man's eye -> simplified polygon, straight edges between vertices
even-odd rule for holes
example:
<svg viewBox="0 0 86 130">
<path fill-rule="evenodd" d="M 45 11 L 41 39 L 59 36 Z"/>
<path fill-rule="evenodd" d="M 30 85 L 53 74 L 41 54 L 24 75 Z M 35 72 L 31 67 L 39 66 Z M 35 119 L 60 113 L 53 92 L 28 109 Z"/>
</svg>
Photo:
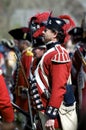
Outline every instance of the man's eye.
<svg viewBox="0 0 86 130">
<path fill-rule="evenodd" d="M 45 29 L 44 32 L 47 32 L 47 29 Z"/>
</svg>

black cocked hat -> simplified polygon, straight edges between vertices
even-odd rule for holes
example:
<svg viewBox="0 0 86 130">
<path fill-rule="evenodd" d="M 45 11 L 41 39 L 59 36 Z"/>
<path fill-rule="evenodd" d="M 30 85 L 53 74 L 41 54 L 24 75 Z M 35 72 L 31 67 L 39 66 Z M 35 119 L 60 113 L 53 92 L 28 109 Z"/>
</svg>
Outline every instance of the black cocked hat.
<svg viewBox="0 0 86 130">
<path fill-rule="evenodd" d="M 46 48 L 46 46 L 44 42 L 43 41 L 42 37 L 40 36 L 36 38 L 33 38 L 33 48 Z"/>
<path fill-rule="evenodd" d="M 29 30 L 29 28 L 27 27 L 20 27 L 22 28 L 17 28 L 9 31 L 8 33 L 15 39 L 18 40 L 26 40 L 31 41 L 31 36 Z"/>
<path fill-rule="evenodd" d="M 55 30 L 59 31 L 64 30 L 62 28 L 64 24 L 65 24 L 67 23 L 63 20 L 59 18 L 55 17 L 49 17 L 48 22 L 47 21 L 46 27 L 52 30 L 54 29 Z"/>
<path fill-rule="evenodd" d="M 76 27 L 72 29 L 68 32 L 70 34 L 68 35 L 77 36 L 82 36 L 83 32 L 83 29 L 80 27 Z"/>
</svg>

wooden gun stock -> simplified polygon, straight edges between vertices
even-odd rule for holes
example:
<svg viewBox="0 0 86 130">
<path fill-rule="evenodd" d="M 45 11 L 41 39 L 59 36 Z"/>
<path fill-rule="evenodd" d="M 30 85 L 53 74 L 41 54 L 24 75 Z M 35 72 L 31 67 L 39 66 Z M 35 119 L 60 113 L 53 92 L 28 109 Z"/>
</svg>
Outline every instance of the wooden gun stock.
<svg viewBox="0 0 86 130">
<path fill-rule="evenodd" d="M 78 55 L 80 58 L 84 66 L 86 66 L 86 62 L 84 57 L 82 53 L 79 49 L 78 47 L 77 49 Z"/>
</svg>

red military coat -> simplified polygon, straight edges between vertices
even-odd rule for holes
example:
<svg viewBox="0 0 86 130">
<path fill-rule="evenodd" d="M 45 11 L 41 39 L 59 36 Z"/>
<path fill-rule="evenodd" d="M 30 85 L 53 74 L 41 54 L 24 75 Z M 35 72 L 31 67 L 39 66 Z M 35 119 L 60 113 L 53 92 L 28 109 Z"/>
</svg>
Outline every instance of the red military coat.
<svg viewBox="0 0 86 130">
<path fill-rule="evenodd" d="M 58 45 L 54 45 L 56 46 L 52 48 L 47 51 L 43 56 L 35 72 L 36 80 L 37 84 L 38 92 L 40 96 L 39 102 L 38 100 L 36 101 L 37 105 L 38 110 L 39 109 L 41 108 L 40 103 L 40 99 L 45 110 L 46 115 L 47 114 L 51 114 L 49 115 L 52 119 L 53 117 L 52 113 L 54 112 L 56 113 L 61 104 L 61 102 L 62 102 L 64 98 L 64 94 L 66 93 L 66 86 L 65 88 L 69 75 L 70 75 L 71 67 L 71 62 L 68 54 L 66 50 L 62 46 L 57 44 Z M 45 90 L 47 90 L 50 94 L 50 98 L 48 99 L 45 98 Z M 54 115 L 54 118 L 55 119 L 58 117 L 55 117 L 57 115 Z M 57 127 L 58 129 L 59 125 L 57 122 Z M 47 112 L 50 111 L 50 113 Z"/>
<path fill-rule="evenodd" d="M 6 86 L 5 81 L 2 75 L 0 73 L 0 114 L 4 120 L 4 121 L 9 122 L 13 122 L 14 120 L 14 114 L 10 99 L 10 97 Z"/>
<path fill-rule="evenodd" d="M 26 96 L 26 98 L 21 96 L 19 93 L 20 86 L 21 87 L 26 87 L 27 88 L 28 87 L 25 79 L 23 74 L 21 66 L 19 68 L 18 79 L 16 93 L 16 104 L 20 107 L 26 111 L 28 111 L 28 101 Z M 32 61 L 33 54 L 30 50 L 29 52 L 28 49 L 24 51 L 23 52 L 21 58 L 21 62 L 26 76 L 28 80 L 30 70 L 30 66 Z"/>
</svg>

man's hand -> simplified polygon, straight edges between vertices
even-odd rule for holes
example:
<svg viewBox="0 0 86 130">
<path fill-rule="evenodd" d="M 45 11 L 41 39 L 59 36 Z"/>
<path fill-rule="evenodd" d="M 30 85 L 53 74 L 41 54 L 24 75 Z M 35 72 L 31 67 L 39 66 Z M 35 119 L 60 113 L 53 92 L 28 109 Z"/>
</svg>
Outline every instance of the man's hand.
<svg viewBox="0 0 86 130">
<path fill-rule="evenodd" d="M 50 119 L 46 121 L 45 126 L 48 130 L 55 130 L 54 125 L 55 120 L 54 119 Z"/>
</svg>

